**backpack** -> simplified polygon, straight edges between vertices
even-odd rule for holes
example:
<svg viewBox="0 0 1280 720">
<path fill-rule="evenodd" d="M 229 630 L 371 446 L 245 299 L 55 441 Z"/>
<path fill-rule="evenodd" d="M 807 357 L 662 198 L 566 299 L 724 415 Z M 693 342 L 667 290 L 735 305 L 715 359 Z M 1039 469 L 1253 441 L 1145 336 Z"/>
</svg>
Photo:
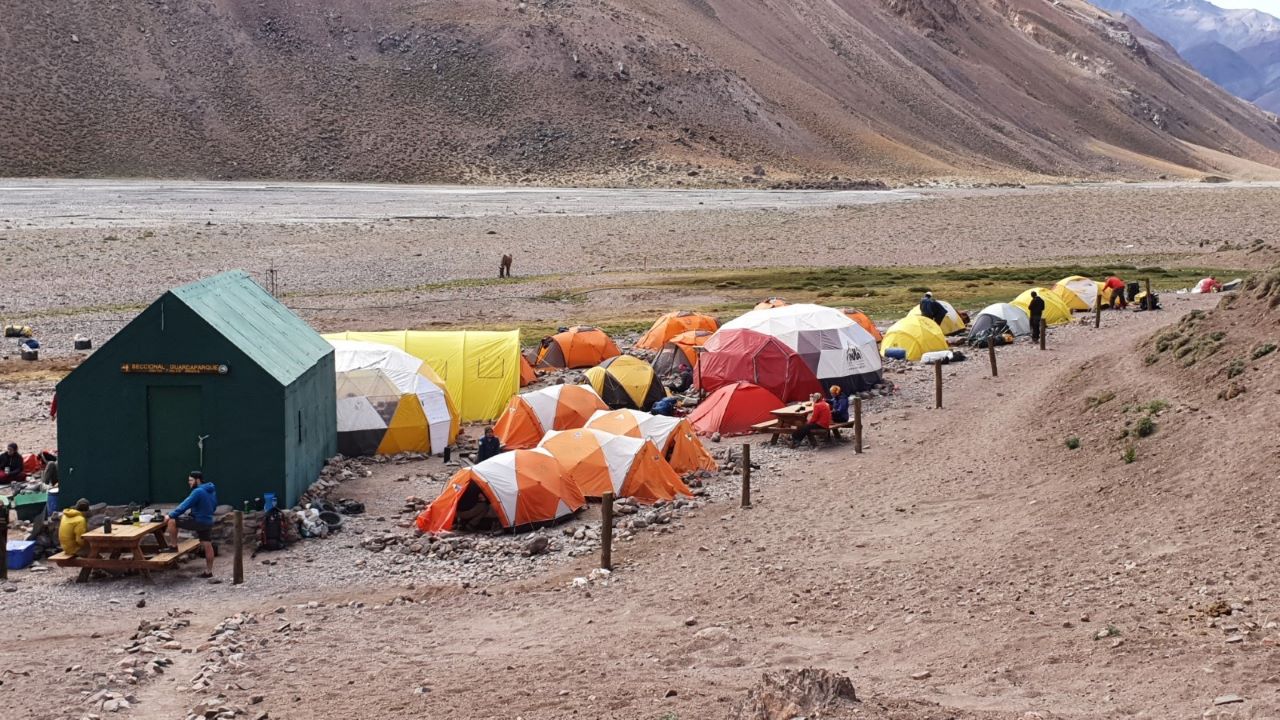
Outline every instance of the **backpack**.
<svg viewBox="0 0 1280 720">
<path fill-rule="evenodd" d="M 264 514 L 259 530 L 258 546 L 256 550 L 264 550 L 273 551 L 282 550 L 285 546 L 283 515 L 279 508 L 273 508 Z"/>
</svg>

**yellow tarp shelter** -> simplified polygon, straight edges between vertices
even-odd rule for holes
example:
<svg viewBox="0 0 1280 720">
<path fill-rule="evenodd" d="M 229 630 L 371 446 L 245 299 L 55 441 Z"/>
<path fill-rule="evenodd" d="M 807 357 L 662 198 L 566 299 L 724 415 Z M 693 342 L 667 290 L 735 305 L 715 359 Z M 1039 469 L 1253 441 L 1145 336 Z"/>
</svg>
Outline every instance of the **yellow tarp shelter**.
<svg viewBox="0 0 1280 720">
<path fill-rule="evenodd" d="M 519 331 L 404 331 L 345 332 L 325 335 L 325 339 L 348 340 L 379 343 L 396 347 L 424 361 L 444 380 L 450 396 L 457 405 L 461 422 L 487 421 L 501 415 L 511 397 L 519 393 L 521 372 Z"/>
</svg>

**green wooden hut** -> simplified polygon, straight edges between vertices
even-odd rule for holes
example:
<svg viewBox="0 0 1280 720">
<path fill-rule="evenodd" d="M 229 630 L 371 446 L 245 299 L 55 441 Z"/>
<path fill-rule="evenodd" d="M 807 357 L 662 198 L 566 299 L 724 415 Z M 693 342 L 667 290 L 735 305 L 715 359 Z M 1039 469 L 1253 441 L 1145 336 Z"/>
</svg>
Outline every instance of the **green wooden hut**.
<svg viewBox="0 0 1280 720">
<path fill-rule="evenodd" d="M 216 486 L 220 503 L 236 505 L 273 491 L 284 506 L 292 505 L 318 475 L 326 459 L 336 453 L 334 348 L 242 271 L 232 271 L 169 291 L 143 311 L 57 385 L 61 498 L 88 497 L 92 502 L 161 504 L 179 501 L 188 493 L 187 472 L 199 468 Z"/>
</svg>

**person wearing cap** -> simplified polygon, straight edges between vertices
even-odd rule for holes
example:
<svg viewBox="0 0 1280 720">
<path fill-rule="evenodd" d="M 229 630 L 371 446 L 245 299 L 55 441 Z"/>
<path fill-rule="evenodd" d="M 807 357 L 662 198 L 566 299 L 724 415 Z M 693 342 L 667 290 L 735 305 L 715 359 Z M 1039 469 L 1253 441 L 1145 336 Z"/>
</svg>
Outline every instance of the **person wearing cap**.
<svg viewBox="0 0 1280 720">
<path fill-rule="evenodd" d="M 18 449 L 17 444 L 10 442 L 5 453 L 0 454 L 0 484 L 6 484 L 18 482 L 23 482 L 26 478 L 24 467 L 24 460 Z"/>
<path fill-rule="evenodd" d="M 828 403 L 831 409 L 831 414 L 833 422 L 842 423 L 849 421 L 849 398 L 838 385 L 834 385 L 829 388 L 830 396 Z"/>
<path fill-rule="evenodd" d="M 168 515 L 167 530 L 169 544 L 173 547 L 178 547 L 178 528 L 184 529 L 195 533 L 204 551 L 206 562 L 206 571 L 200 577 L 213 578 L 214 552 L 212 538 L 214 515 L 217 505 L 216 489 L 213 483 L 204 481 L 202 471 L 194 470 L 189 473 L 187 481 L 192 493 Z"/>
<path fill-rule="evenodd" d="M 483 437 L 479 440 L 474 462 L 478 463 L 482 462 L 499 454 L 504 451 L 500 440 L 494 433 L 494 429 L 490 426 L 485 428 Z"/>
<path fill-rule="evenodd" d="M 83 555 L 88 546 L 81 540 L 88 527 L 88 516 L 90 505 L 87 499 L 81 498 L 76 502 L 74 507 L 63 511 L 61 520 L 58 527 L 58 534 L 59 542 L 64 553 L 72 556 Z"/>
</svg>

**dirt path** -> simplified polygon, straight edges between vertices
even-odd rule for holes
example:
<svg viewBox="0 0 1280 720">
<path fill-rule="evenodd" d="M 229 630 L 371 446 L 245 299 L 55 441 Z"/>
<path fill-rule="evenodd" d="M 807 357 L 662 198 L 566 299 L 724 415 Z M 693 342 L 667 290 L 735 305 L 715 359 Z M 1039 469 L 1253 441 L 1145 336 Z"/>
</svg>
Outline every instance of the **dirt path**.
<svg viewBox="0 0 1280 720">
<path fill-rule="evenodd" d="M 336 589 L 331 597 L 289 597 L 287 603 L 320 602 L 316 608 L 289 611 L 288 618 L 311 629 L 281 636 L 266 622 L 256 631 L 269 642 L 251 655 L 250 668 L 272 717 L 344 718 L 363 715 L 494 718 L 723 718 L 765 669 L 814 665 L 850 674 L 862 695 L 932 701 L 955 709 L 951 717 L 986 711 L 1013 718 L 1030 711 L 1057 717 L 1186 717 L 1203 712 L 1219 694 L 1257 690 L 1257 711 L 1276 710 L 1277 696 L 1262 683 L 1274 653 L 1224 659 L 1222 641 L 1202 636 L 1174 610 L 1184 603 L 1180 555 L 1164 556 L 1149 576 L 1124 570 L 1130 557 L 1146 562 L 1151 549 L 1117 545 L 1108 527 L 1083 513 L 1079 494 L 1088 480 L 1071 477 L 1062 439 L 1071 429 L 1054 427 L 1042 402 L 1084 362 L 1123 349 L 1179 312 L 1126 317 L 1099 332 L 1077 327 L 1055 335 L 1046 354 L 1024 345 L 1001 351 L 1001 377 L 991 380 L 981 359 L 946 368 L 946 409 L 914 408 L 871 419 L 867 453 L 857 457 L 848 446 L 816 451 L 760 451 L 753 510 L 713 505 L 671 535 L 647 535 L 618 548 L 619 570 L 607 584 L 570 587 L 593 566 L 587 559 L 534 581 L 468 589 L 413 591 L 418 604 L 387 604 L 400 588 Z M 1108 626 L 1119 635 L 1093 639 Z"/>
</svg>

